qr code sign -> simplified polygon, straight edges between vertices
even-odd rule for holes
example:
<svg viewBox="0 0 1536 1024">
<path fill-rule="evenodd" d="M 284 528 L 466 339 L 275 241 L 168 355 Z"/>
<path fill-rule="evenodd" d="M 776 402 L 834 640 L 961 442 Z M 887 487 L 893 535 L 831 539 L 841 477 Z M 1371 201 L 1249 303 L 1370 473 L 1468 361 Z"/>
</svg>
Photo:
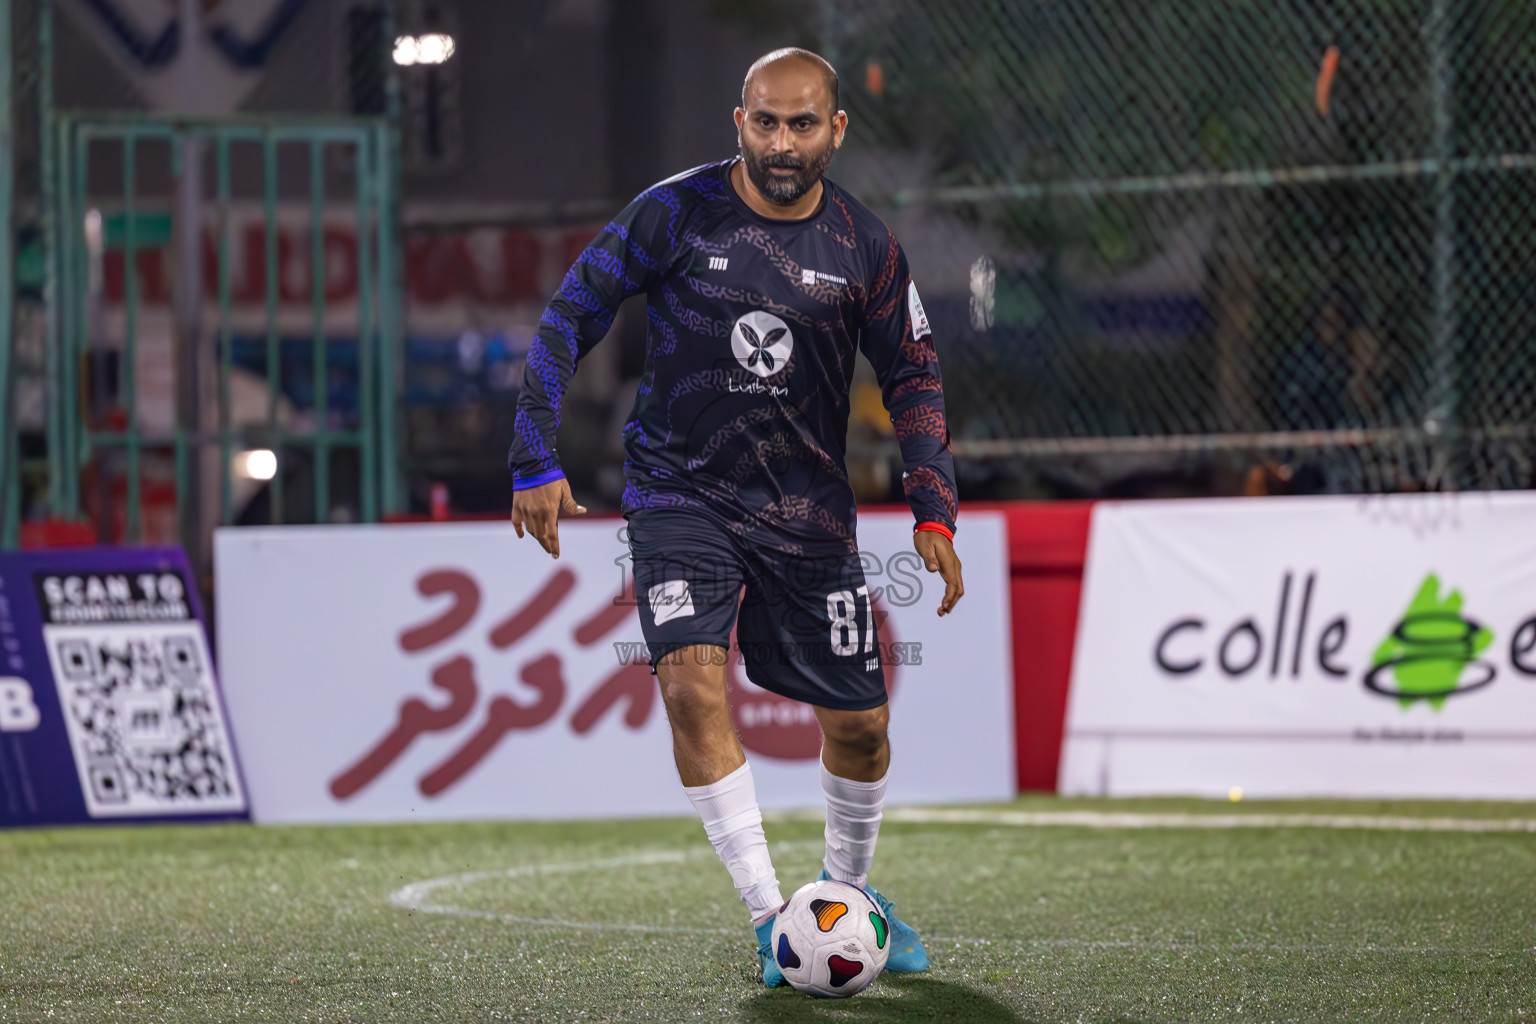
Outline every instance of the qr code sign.
<svg viewBox="0 0 1536 1024">
<path fill-rule="evenodd" d="M 44 634 L 89 815 L 93 817 L 239 812 L 246 807 L 200 623 L 184 622 L 44 626 Z"/>
</svg>

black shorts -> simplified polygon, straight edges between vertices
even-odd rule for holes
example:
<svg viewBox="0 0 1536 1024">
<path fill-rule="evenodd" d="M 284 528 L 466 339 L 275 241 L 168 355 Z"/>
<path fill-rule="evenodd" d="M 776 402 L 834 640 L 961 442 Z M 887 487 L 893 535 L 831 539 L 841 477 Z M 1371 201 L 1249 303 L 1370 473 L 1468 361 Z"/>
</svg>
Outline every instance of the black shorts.
<svg viewBox="0 0 1536 1024">
<path fill-rule="evenodd" d="M 752 546 L 707 513 L 691 509 L 648 509 L 631 514 L 628 530 L 641 624 L 653 665 L 669 652 L 692 644 L 729 648 L 733 623 L 737 625 L 737 641 L 748 678 L 759 687 L 798 701 L 839 710 L 864 710 L 887 703 L 875 618 L 858 555 L 798 556 Z"/>
</svg>

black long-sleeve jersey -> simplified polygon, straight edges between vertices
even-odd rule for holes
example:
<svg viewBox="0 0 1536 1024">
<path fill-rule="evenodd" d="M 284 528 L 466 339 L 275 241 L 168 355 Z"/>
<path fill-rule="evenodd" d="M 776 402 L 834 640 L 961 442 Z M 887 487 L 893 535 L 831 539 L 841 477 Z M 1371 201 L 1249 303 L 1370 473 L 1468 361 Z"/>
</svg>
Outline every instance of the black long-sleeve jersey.
<svg viewBox="0 0 1536 1024">
<path fill-rule="evenodd" d="M 710 510 L 749 541 L 791 553 L 830 554 L 855 550 L 855 500 L 845 469 L 845 444 L 856 349 L 863 350 L 876 372 L 902 450 L 904 491 L 918 521 L 954 528 L 958 505 L 934 341 L 901 247 L 886 226 L 848 193 L 823 177 L 823 200 L 814 215 L 793 222 L 762 217 L 743 202 L 728 179 L 734 160 L 701 166 L 652 187 L 631 202 L 583 251 L 544 313 L 529 353 L 508 462 L 517 490 L 547 483 L 563 476 L 555 447 L 563 397 L 579 359 L 607 333 L 621 300 L 644 291 L 648 298 L 647 356 L 632 417 L 624 429 L 626 456 L 623 512 L 678 506 Z"/>
</svg>

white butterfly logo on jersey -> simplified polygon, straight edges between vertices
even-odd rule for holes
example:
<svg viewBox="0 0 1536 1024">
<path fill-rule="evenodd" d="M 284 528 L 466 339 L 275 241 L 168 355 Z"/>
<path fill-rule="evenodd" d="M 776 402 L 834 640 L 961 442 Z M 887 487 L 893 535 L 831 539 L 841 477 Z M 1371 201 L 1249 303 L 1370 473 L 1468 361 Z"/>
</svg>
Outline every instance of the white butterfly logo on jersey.
<svg viewBox="0 0 1536 1024">
<path fill-rule="evenodd" d="M 760 377 L 767 377 L 784 370 L 793 348 L 793 336 L 787 324 L 775 315 L 762 311 L 754 311 L 744 315 L 736 321 L 731 336 L 733 354 L 744 367 Z"/>
</svg>

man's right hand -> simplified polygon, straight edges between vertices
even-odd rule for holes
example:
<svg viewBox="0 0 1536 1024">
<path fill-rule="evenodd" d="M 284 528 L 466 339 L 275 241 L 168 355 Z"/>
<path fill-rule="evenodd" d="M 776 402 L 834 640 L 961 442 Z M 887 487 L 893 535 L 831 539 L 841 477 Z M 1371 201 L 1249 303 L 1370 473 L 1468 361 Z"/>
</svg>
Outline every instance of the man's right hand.
<svg viewBox="0 0 1536 1024">
<path fill-rule="evenodd" d="M 562 478 L 538 487 L 514 491 L 513 504 L 510 517 L 519 538 L 523 537 L 526 529 L 553 558 L 559 558 L 558 518 L 585 515 L 588 510 L 575 502 L 566 479 Z"/>
</svg>

